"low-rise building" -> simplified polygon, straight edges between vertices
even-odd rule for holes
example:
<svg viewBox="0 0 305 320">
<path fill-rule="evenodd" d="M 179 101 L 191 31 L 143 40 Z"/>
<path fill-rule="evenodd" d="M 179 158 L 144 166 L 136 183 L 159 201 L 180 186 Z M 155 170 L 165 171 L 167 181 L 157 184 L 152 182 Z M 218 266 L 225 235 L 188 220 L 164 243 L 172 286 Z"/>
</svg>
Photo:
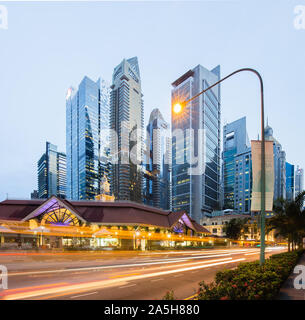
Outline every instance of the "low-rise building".
<svg viewBox="0 0 305 320">
<path fill-rule="evenodd" d="M 206 216 L 201 219 L 200 224 L 210 232 L 213 236 L 222 237 L 226 237 L 226 233 L 224 231 L 224 227 L 233 219 L 248 219 L 248 232 L 242 236 L 240 240 L 259 240 L 260 238 L 259 228 L 257 228 L 257 222 L 258 217 L 251 217 L 250 215 L 240 214 L 233 214 L 229 215 L 216 216 L 210 217 Z M 274 231 L 272 231 L 266 235 L 266 241 L 274 241 L 275 239 L 274 235 Z"/>
<path fill-rule="evenodd" d="M 210 235 L 209 231 L 195 221 L 184 211 L 177 212 L 167 211 L 131 202 L 74 201 L 70 201 L 53 196 L 46 200 L 6 200 L 0 203 L 0 246 L 25 247 L 40 247 L 53 248 L 72 247 L 99 248 L 108 247 L 120 249 L 157 249 L 163 247 L 168 247 L 196 245 L 202 245 L 205 237 Z"/>
</svg>

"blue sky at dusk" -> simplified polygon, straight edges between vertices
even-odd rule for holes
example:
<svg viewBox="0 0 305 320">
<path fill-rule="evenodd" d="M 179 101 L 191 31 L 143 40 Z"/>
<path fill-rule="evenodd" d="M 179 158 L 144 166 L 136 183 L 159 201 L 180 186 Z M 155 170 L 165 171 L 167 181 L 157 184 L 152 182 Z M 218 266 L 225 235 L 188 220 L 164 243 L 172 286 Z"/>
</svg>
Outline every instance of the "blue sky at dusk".
<svg viewBox="0 0 305 320">
<path fill-rule="evenodd" d="M 170 121 L 170 105 L 171 83 L 184 73 L 199 64 L 211 70 L 220 63 L 222 77 L 240 67 L 252 67 L 260 71 L 264 79 L 266 115 L 277 139 L 282 145 L 288 162 L 305 167 L 304 130 L 305 108 L 305 30 L 295 30 L 294 25 L 294 6 L 305 5 L 305 0 L 244 1 L 190 1 L 80 2 L 0 2 L 8 8 L 8 30 L 0 30 L 0 201 L 6 198 L 28 198 L 33 189 L 37 189 L 37 162 L 44 151 L 46 140 L 58 146 L 60 151 L 65 151 L 65 97 L 67 89 L 72 85 L 76 87 L 85 75 L 96 81 L 99 76 L 111 83 L 113 69 L 123 58 L 138 57 L 140 66 L 146 125 L 152 109 L 158 107 L 166 120 Z M 222 84 L 222 125 L 247 115 L 247 126 L 250 139 L 256 139 L 260 129 L 259 100 L 259 83 L 253 74 L 240 74 Z"/>
</svg>

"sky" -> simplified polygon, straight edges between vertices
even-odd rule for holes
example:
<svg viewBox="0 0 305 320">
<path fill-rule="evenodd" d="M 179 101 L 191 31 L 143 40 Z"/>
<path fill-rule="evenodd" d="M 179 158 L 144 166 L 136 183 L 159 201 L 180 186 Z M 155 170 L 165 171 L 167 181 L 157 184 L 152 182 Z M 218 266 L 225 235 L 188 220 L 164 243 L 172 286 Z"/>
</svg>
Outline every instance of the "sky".
<svg viewBox="0 0 305 320">
<path fill-rule="evenodd" d="M 264 79 L 266 116 L 277 140 L 282 144 L 288 162 L 305 167 L 304 128 L 305 108 L 305 29 L 298 30 L 294 27 L 295 5 L 305 5 L 305 0 L 248 0 L 216 1 L 126 1 L 28 2 L 0 1 L 0 5 L 5 5 L 8 11 L 8 29 L 0 29 L 0 201 L 9 198 L 29 198 L 32 191 L 37 188 L 37 162 L 44 151 L 46 140 L 58 146 L 59 151 L 65 151 L 65 98 L 67 90 L 71 85 L 76 88 L 85 75 L 95 80 L 100 77 L 111 83 L 113 68 L 121 62 L 123 58 L 138 56 L 144 97 L 145 125 L 153 108 L 159 108 L 165 119 L 170 123 L 171 103 L 171 83 L 187 71 L 200 64 L 209 69 L 221 65 L 221 77 L 239 68 L 250 67 L 257 69 Z M 254 74 L 242 73 L 224 82 L 221 88 L 221 99 L 222 125 L 246 115 L 249 138 L 256 139 L 260 129 L 260 115 L 259 84 Z"/>
</svg>

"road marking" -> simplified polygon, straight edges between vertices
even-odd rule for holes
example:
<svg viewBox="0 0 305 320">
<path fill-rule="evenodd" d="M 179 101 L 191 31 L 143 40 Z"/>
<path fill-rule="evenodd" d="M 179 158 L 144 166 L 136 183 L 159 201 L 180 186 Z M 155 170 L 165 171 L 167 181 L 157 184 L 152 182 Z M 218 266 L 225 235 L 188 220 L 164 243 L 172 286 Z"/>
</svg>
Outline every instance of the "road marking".
<svg viewBox="0 0 305 320">
<path fill-rule="evenodd" d="M 182 274 L 177 274 L 179 275 L 174 275 L 174 277 L 179 277 L 184 275 Z"/>
<path fill-rule="evenodd" d="M 98 291 L 94 291 L 96 292 L 93 292 L 85 294 L 74 296 L 70 298 L 73 299 L 86 296 L 91 295 L 98 293 Z"/>
<path fill-rule="evenodd" d="M 136 284 L 130 284 L 132 285 L 129 285 L 118 287 L 121 288 L 123 289 L 124 288 L 136 286 Z"/>
<path fill-rule="evenodd" d="M 140 275 L 140 273 L 133 273 L 129 274 L 127 274 L 112 276 L 108 278 L 112 279 L 119 278 L 123 277 L 136 275 Z"/>
<path fill-rule="evenodd" d="M 257 253 L 253 253 L 243 254 L 246 256 L 252 255 L 256 255 L 260 254 L 258 251 Z"/>
<path fill-rule="evenodd" d="M 195 294 L 189 297 L 184 299 L 185 300 L 190 300 L 198 296 L 198 294 Z"/>
<path fill-rule="evenodd" d="M 71 290 L 73 291 L 68 291 L 64 293 L 51 295 L 46 295 L 39 298 L 34 299 L 37 300 L 45 300 L 52 299 L 60 297 L 69 295 L 74 294 L 83 293 L 81 292 L 86 292 L 89 290 Z"/>
<path fill-rule="evenodd" d="M 153 282 L 164 280 L 163 278 L 159 279 L 154 279 L 150 281 Z"/>
</svg>

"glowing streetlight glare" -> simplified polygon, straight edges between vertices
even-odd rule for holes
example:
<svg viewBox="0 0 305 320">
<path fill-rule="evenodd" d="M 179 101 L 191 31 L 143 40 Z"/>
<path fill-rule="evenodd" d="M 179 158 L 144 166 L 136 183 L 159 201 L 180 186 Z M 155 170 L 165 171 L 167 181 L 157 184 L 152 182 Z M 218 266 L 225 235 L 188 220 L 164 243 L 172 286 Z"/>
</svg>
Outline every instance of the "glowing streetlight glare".
<svg viewBox="0 0 305 320">
<path fill-rule="evenodd" d="M 178 103 L 174 105 L 173 111 L 177 114 L 181 112 L 182 110 L 182 105 L 179 103 Z"/>
</svg>

